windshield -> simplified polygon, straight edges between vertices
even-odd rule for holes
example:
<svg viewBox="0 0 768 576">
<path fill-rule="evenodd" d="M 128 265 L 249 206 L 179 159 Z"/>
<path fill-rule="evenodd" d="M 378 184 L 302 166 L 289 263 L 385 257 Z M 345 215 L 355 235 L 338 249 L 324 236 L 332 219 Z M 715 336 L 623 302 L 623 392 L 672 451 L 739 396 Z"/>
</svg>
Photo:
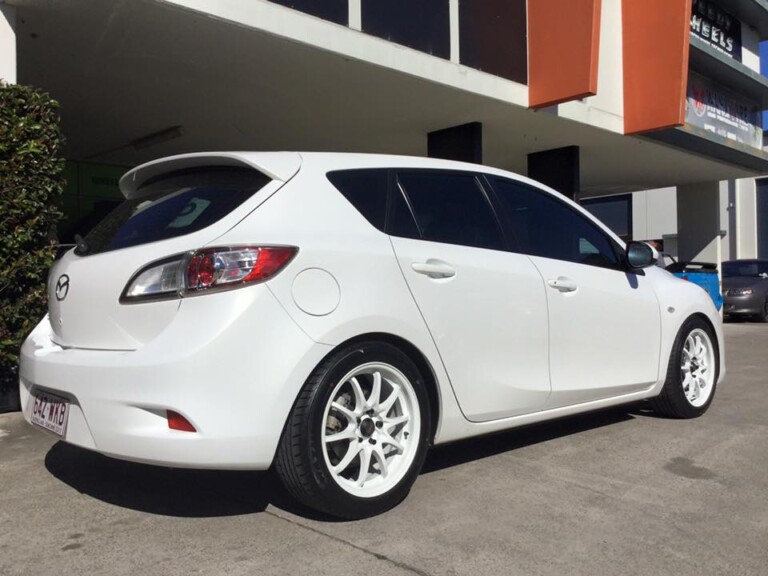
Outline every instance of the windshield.
<svg viewBox="0 0 768 576">
<path fill-rule="evenodd" d="M 80 255 L 89 255 L 163 240 L 196 232 L 218 221 L 240 205 L 270 181 L 268 177 L 253 169 L 236 167 L 205 167 L 182 170 L 166 174 L 150 180 L 139 189 L 137 197 L 125 201 L 116 208 L 88 234 L 76 252 Z"/>
<path fill-rule="evenodd" d="M 732 262 L 727 262 L 723 263 L 723 278 L 739 276 L 744 277 L 753 277 L 768 276 L 768 261 L 736 261 Z"/>
</svg>

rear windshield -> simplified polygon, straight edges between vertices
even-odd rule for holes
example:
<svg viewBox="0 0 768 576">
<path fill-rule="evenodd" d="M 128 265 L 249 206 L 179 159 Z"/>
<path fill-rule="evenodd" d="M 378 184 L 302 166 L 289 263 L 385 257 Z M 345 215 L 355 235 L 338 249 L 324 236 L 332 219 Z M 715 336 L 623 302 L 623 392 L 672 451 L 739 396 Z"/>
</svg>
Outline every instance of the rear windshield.
<svg viewBox="0 0 768 576">
<path fill-rule="evenodd" d="M 768 261 L 734 261 L 723 263 L 723 277 L 734 277 L 738 276 L 747 277 L 755 277 L 768 275 Z"/>
<path fill-rule="evenodd" d="M 85 247 L 79 247 L 77 253 L 81 255 L 89 255 L 159 241 L 192 233 L 205 228 L 218 221 L 239 206 L 267 184 L 271 179 L 254 169 L 235 167 L 206 167 L 176 171 L 151 179 L 138 190 L 138 198 L 126 200 L 116 208 L 85 237 Z"/>
</svg>

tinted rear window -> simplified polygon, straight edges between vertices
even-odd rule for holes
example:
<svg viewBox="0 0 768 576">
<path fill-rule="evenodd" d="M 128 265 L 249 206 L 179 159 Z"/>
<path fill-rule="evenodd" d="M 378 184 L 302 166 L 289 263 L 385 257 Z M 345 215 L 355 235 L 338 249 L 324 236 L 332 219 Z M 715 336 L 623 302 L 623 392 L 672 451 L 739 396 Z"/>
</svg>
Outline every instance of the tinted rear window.
<svg viewBox="0 0 768 576">
<path fill-rule="evenodd" d="M 271 180 L 254 169 L 234 167 L 205 167 L 172 172 L 150 180 L 138 192 L 140 197 L 124 201 L 92 230 L 85 238 L 88 249 L 86 254 L 94 254 L 168 239 L 192 233 L 204 229 L 224 217 L 261 189 Z"/>
</svg>

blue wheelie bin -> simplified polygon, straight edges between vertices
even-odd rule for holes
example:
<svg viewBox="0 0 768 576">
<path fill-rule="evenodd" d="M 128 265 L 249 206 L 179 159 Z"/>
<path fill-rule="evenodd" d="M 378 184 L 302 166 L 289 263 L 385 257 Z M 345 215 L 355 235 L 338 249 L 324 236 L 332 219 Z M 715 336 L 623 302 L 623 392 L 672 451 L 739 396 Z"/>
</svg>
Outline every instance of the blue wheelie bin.
<svg viewBox="0 0 768 576">
<path fill-rule="evenodd" d="M 715 304 L 716 308 L 720 310 L 723 303 L 723 298 L 720 292 L 720 283 L 716 264 L 711 263 L 691 262 L 676 262 L 666 267 L 666 270 L 678 277 L 696 284 L 702 287 L 710 296 Z"/>
</svg>

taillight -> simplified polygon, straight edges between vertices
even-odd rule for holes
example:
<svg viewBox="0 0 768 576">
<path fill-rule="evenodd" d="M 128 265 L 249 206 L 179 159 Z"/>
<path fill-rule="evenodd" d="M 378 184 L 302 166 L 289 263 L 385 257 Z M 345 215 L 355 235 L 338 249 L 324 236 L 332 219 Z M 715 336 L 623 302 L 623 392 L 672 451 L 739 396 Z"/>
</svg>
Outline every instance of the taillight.
<svg viewBox="0 0 768 576">
<path fill-rule="evenodd" d="M 121 296 L 120 301 L 125 303 L 181 297 L 234 288 L 264 281 L 274 276 L 287 265 L 298 251 L 297 247 L 277 246 L 245 246 L 208 248 L 151 264 L 138 272 L 131 280 Z"/>
<path fill-rule="evenodd" d="M 185 268 L 185 292 L 192 292 L 252 283 L 266 280 L 281 270 L 295 254 L 297 250 L 295 247 L 240 247 L 236 248 L 214 248 L 201 250 L 194 253 L 188 261 Z"/>
</svg>

